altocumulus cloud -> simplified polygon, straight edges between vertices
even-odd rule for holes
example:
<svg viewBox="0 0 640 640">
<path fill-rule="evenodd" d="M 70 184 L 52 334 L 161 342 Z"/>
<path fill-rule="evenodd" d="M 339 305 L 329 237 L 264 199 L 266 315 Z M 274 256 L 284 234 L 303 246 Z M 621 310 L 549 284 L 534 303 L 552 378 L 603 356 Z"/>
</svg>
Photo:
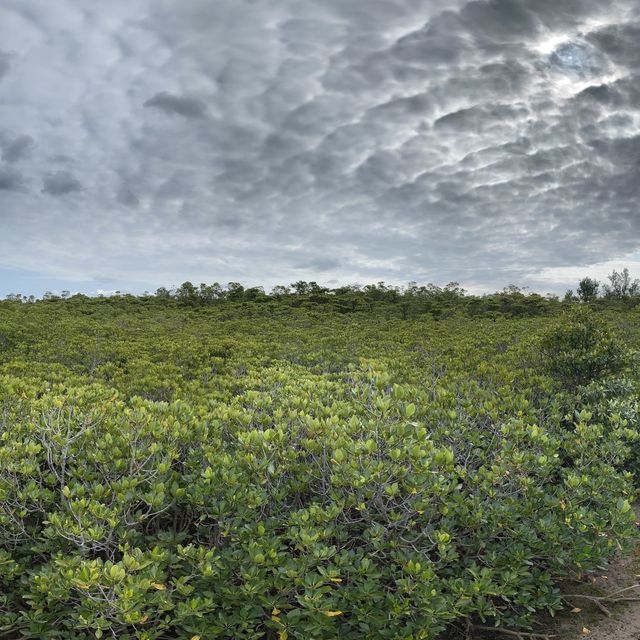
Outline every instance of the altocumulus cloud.
<svg viewBox="0 0 640 640">
<path fill-rule="evenodd" d="M 640 141 L 640 8 L 635 0 L 249 0 L 118 0 L 90 6 L 80 0 L 4 0 L 0 6 L 0 151 L 0 264 L 114 287 L 144 288 L 190 280 L 236 279 L 267 284 L 301 278 L 340 281 L 459 280 L 480 288 L 520 284 L 564 286 L 553 274 L 574 273 L 584 265 L 605 263 L 640 249 Z"/>
<path fill-rule="evenodd" d="M 199 118 L 204 117 L 206 110 L 206 104 L 198 99 L 182 96 L 173 95 L 167 92 L 160 92 L 145 102 L 145 107 L 153 107 L 170 114 L 177 114 L 189 118 Z"/>
<path fill-rule="evenodd" d="M 32 138 L 28 135 L 20 135 L 15 138 L 4 141 L 0 138 L 0 149 L 2 149 L 2 160 L 8 163 L 13 163 L 17 162 L 26 156 L 32 149 L 34 142 Z"/>
<path fill-rule="evenodd" d="M 0 166 L 0 191 L 7 190 L 17 190 L 21 188 L 23 184 L 23 179 L 19 172 L 13 169 Z"/>
<path fill-rule="evenodd" d="M 72 174 L 67 171 L 57 171 L 48 175 L 44 179 L 43 192 L 55 196 L 59 196 L 68 194 L 81 189 L 82 185 Z"/>
</svg>

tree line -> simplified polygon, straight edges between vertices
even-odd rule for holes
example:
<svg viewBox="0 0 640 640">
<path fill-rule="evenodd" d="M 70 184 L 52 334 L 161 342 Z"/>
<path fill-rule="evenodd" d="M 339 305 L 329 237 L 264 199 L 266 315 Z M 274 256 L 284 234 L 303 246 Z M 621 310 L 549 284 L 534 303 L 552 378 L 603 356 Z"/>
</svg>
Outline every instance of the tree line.
<svg viewBox="0 0 640 640">
<path fill-rule="evenodd" d="M 160 287 L 153 293 L 148 292 L 138 295 L 117 291 L 110 295 L 89 296 L 68 291 L 57 294 L 48 291 L 40 298 L 13 293 L 5 297 L 9 303 L 35 303 L 100 301 L 121 305 L 136 301 L 152 304 L 164 304 L 195 308 L 224 303 L 266 303 L 272 305 L 318 308 L 325 307 L 329 310 L 344 313 L 392 309 L 403 319 L 428 312 L 435 317 L 445 317 L 455 312 L 462 312 L 470 316 L 479 315 L 535 316 L 552 313 L 560 307 L 572 304 L 595 304 L 601 306 L 635 307 L 640 301 L 640 280 L 633 278 L 626 268 L 619 272 L 614 270 L 603 283 L 589 276 L 581 279 L 575 290 L 568 290 L 563 298 L 551 293 L 543 295 L 512 284 L 497 292 L 480 295 L 471 294 L 455 281 L 442 286 L 429 283 L 424 286 L 412 281 L 405 286 L 390 285 L 382 281 L 365 285 L 352 284 L 335 287 L 322 286 L 315 281 L 299 280 L 287 285 L 277 285 L 267 292 L 262 286 L 247 287 L 238 282 L 202 284 L 196 285 L 188 280 L 175 288 Z"/>
</svg>

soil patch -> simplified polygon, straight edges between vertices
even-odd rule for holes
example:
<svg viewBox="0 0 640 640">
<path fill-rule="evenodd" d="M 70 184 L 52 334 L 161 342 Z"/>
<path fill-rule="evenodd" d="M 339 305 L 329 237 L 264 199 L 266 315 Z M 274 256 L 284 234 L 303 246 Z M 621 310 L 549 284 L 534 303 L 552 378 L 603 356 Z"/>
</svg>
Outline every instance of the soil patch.
<svg viewBox="0 0 640 640">
<path fill-rule="evenodd" d="M 517 632 L 504 633 L 498 630 L 484 631 L 474 631 L 470 640 L 543 640 L 548 637 L 557 640 L 640 640 L 640 544 L 630 554 L 614 559 L 601 573 L 590 576 L 581 582 L 577 581 L 565 583 L 559 586 L 566 595 L 567 608 L 553 618 L 539 619 L 531 632 L 525 633 L 519 638 Z M 592 600 L 597 598 L 600 605 Z"/>
<path fill-rule="evenodd" d="M 601 574 L 593 577 L 590 581 L 574 588 L 569 585 L 563 585 L 563 592 L 576 594 L 576 597 L 567 597 L 567 602 L 575 607 L 573 611 L 563 612 L 554 623 L 548 625 L 547 633 L 556 635 L 559 640 L 573 640 L 580 637 L 592 640 L 640 640 L 640 546 L 633 553 L 615 561 Z M 608 611 L 609 615 L 594 603 L 588 600 L 589 596 L 604 598 L 612 598 L 612 603 L 601 599 L 600 604 Z M 582 599 L 581 595 L 588 596 Z"/>
</svg>

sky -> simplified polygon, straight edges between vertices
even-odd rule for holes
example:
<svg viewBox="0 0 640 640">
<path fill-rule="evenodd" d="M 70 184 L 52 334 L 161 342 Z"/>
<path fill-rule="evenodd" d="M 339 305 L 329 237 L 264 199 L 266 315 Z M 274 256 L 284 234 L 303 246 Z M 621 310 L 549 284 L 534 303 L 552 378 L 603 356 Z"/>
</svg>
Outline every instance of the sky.
<svg viewBox="0 0 640 640">
<path fill-rule="evenodd" d="M 640 6 L 636 0 L 139 0 L 1 0 L 0 5 L 0 296 L 13 292 L 38 295 L 47 290 L 141 292 L 184 282 L 238 281 L 268 287 L 301 279 L 330 285 L 384 281 L 394 284 L 458 281 L 471 291 L 494 291 L 512 283 L 539 291 L 563 291 L 585 274 L 603 278 L 614 268 L 626 267 L 640 276 Z"/>
</svg>

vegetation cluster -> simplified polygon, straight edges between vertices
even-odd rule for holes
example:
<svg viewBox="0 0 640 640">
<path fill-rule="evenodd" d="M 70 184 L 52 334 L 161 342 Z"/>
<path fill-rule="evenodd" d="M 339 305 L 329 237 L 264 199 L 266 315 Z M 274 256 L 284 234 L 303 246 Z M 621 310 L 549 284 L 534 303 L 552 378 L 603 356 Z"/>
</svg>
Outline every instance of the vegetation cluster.
<svg viewBox="0 0 640 640">
<path fill-rule="evenodd" d="M 632 295 L 580 303 L 509 291 L 486 297 L 467 296 L 457 286 L 396 289 L 383 285 L 322 292 L 311 283 L 299 283 L 288 291 L 263 292 L 230 286 L 221 294 L 186 286 L 152 296 L 68 297 L 22 304 L 22 297 L 0 303 L 0 635 L 9 638 L 91 639 L 363 640 L 435 640 L 489 625 L 504 629 L 527 628 L 538 611 L 556 612 L 564 605 L 558 581 L 586 576 L 634 541 L 639 413 L 636 350 L 640 341 L 640 316 Z"/>
</svg>

